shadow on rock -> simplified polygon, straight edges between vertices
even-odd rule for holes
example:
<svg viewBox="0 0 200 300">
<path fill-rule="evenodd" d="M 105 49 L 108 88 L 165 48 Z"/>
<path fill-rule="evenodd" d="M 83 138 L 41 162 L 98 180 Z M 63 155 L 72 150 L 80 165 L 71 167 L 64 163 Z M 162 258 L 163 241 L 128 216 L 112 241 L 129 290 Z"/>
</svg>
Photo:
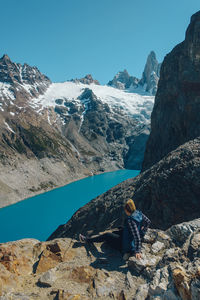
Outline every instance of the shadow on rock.
<svg viewBox="0 0 200 300">
<path fill-rule="evenodd" d="M 128 270 L 127 264 L 122 258 L 122 254 L 117 250 L 110 247 L 106 242 L 102 244 L 101 245 L 99 249 L 96 247 L 94 243 L 87 243 L 83 244 L 79 242 L 75 242 L 73 246 L 75 248 L 82 246 L 84 246 L 87 253 L 88 257 L 92 257 L 96 258 L 95 261 L 91 262 L 90 266 L 97 269 L 104 269 L 108 271 L 118 271 L 126 273 Z"/>
</svg>

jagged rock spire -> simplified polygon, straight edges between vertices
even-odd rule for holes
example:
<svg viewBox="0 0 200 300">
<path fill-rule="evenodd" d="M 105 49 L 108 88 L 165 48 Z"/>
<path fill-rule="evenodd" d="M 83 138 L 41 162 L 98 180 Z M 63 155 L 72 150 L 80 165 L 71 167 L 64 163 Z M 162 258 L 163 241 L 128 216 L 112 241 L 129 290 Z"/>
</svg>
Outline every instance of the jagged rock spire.
<svg viewBox="0 0 200 300">
<path fill-rule="evenodd" d="M 149 92 L 154 95 L 156 94 L 158 82 L 160 74 L 160 65 L 162 64 L 159 64 L 156 58 L 156 55 L 154 51 L 151 51 L 149 55 L 148 56 L 144 71 L 142 75 L 142 79 L 140 80 L 139 84 L 145 87 L 145 91 L 148 92 Z"/>
</svg>

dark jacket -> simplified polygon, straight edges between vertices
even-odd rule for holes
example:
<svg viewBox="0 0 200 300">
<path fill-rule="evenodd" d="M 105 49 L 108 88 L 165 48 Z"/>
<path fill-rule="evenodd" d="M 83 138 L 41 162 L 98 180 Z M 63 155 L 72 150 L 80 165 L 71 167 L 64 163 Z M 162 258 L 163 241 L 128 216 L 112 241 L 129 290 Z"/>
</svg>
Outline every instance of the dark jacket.
<svg viewBox="0 0 200 300">
<path fill-rule="evenodd" d="M 141 239 L 145 234 L 151 222 L 150 221 L 141 211 L 136 210 L 132 215 L 127 217 L 125 221 L 123 232 L 122 243 L 122 249 L 123 253 L 132 252 L 136 253 L 140 253 L 141 251 Z"/>
</svg>

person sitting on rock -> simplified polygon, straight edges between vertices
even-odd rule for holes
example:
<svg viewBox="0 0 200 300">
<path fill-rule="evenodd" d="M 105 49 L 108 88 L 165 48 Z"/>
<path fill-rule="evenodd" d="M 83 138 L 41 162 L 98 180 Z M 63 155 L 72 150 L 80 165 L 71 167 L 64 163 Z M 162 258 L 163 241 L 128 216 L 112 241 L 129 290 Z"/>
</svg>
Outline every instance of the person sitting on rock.
<svg viewBox="0 0 200 300">
<path fill-rule="evenodd" d="M 106 242 L 112 247 L 122 252 L 124 260 L 127 260 L 130 256 L 135 255 L 136 259 L 141 259 L 141 241 L 145 234 L 151 222 L 142 212 L 136 209 L 134 201 L 130 198 L 125 204 L 124 209 L 127 216 L 123 228 L 117 231 L 109 232 L 91 237 L 89 237 L 79 234 L 79 239 L 82 243 L 87 242 Z"/>
</svg>

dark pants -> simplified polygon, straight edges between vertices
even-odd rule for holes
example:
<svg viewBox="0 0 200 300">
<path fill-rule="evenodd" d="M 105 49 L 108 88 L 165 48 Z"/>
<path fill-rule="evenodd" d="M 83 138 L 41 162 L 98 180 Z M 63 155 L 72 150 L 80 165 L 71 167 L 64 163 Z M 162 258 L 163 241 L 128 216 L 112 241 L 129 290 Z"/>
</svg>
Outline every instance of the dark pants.
<svg viewBox="0 0 200 300">
<path fill-rule="evenodd" d="M 121 251 L 122 247 L 122 231 L 120 230 L 110 233 L 111 232 L 106 233 L 91 237 L 87 238 L 87 241 L 90 242 L 105 242 L 110 246 L 115 249 Z"/>
</svg>

